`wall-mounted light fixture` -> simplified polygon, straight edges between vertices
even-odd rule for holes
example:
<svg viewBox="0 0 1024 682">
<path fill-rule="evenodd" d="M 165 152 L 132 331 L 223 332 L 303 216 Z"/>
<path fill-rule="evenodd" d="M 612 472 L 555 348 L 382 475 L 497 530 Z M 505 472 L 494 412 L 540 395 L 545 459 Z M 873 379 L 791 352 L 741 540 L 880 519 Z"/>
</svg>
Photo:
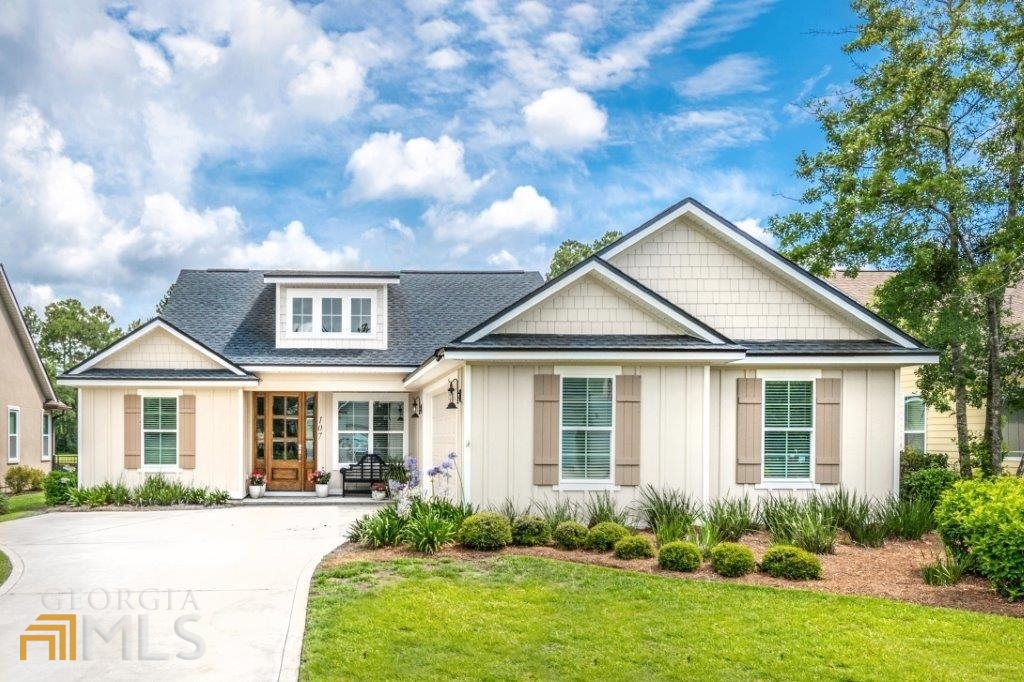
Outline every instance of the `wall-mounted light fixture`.
<svg viewBox="0 0 1024 682">
<path fill-rule="evenodd" d="M 458 404 L 461 404 L 462 400 L 462 393 L 458 378 L 454 378 L 449 381 L 448 396 L 449 394 L 449 403 L 446 408 L 450 410 L 458 409 Z"/>
<path fill-rule="evenodd" d="M 411 418 L 419 418 L 421 415 L 422 405 L 420 399 L 417 397 L 412 400 L 410 405 L 411 413 Z"/>
</svg>

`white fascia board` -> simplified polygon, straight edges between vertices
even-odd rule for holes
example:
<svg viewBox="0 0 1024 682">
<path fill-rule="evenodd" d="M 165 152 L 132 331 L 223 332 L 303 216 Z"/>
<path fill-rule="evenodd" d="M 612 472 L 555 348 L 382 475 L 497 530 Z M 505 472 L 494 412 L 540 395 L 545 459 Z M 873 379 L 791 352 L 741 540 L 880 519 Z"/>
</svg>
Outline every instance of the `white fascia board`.
<svg viewBox="0 0 1024 682">
<path fill-rule="evenodd" d="M 400 284 L 400 279 L 395 277 L 382 278 L 366 277 L 329 277 L 316 277 L 306 276 L 298 277 L 276 276 L 264 276 L 264 284 L 284 284 L 293 286 L 314 285 L 374 285 L 381 286 L 385 285 Z"/>
<path fill-rule="evenodd" d="M 851 365 L 874 366 L 889 366 L 894 367 L 928 365 L 938 363 L 938 354 L 920 354 L 822 356 L 796 355 L 748 356 L 741 360 L 731 363 L 732 365 L 755 366 L 822 366 Z"/>
<path fill-rule="evenodd" d="M 905 348 L 915 348 L 919 346 L 911 338 L 897 332 L 880 322 L 858 305 L 854 304 L 839 296 L 820 280 L 787 261 L 768 247 L 758 248 L 739 235 L 731 228 L 723 224 L 719 217 L 711 214 L 691 201 L 687 201 L 675 210 L 630 237 L 619 242 L 600 257 L 610 259 L 626 250 L 666 225 L 687 214 L 694 215 L 704 223 L 715 229 L 716 233 L 747 254 L 768 265 L 778 272 L 803 284 L 838 308 L 879 333 L 885 338 Z"/>
<path fill-rule="evenodd" d="M 155 318 L 139 329 L 127 335 L 117 342 L 99 353 L 77 367 L 68 374 L 77 375 L 89 369 L 108 357 L 143 338 L 157 329 L 162 329 L 186 345 L 213 361 L 221 367 L 230 371 L 235 375 L 244 376 L 245 372 L 195 341 L 164 322 L 160 318 Z"/>
<path fill-rule="evenodd" d="M 609 269 L 600 261 L 595 260 L 555 282 L 547 289 L 531 296 L 512 309 L 466 338 L 467 343 L 475 342 L 518 317 L 525 312 L 541 303 L 587 275 L 594 274 L 641 300 L 649 306 L 670 319 L 688 332 L 710 343 L 724 343 L 723 338 L 709 333 L 705 330 L 649 294 Z"/>
<path fill-rule="evenodd" d="M 65 377 L 57 380 L 58 386 L 83 387 L 96 387 L 161 388 L 170 386 L 177 387 L 202 388 L 258 388 L 259 382 L 255 379 L 225 380 L 221 381 L 185 380 L 166 379 L 161 380 L 100 379 Z"/>
<path fill-rule="evenodd" d="M 414 366 L 337 366 L 315 365 L 242 365 L 247 372 L 264 374 L 281 373 L 326 374 L 406 374 L 418 368 Z"/>
<path fill-rule="evenodd" d="M 445 359 L 482 362 L 489 361 L 558 361 L 566 363 L 588 361 L 614 362 L 622 364 L 628 364 L 639 361 L 646 362 L 687 363 L 699 362 L 722 363 L 733 363 L 745 357 L 744 351 L 713 352 L 696 351 L 692 352 L 678 351 L 602 351 L 586 350 L 564 351 L 509 351 L 461 350 L 445 351 Z"/>
<path fill-rule="evenodd" d="M 444 358 L 439 360 L 436 357 L 410 374 L 403 383 L 407 390 L 420 390 L 430 387 L 431 383 L 438 380 L 444 381 L 443 377 L 446 377 L 461 366 L 463 362 L 450 358 L 447 353 Z"/>
</svg>

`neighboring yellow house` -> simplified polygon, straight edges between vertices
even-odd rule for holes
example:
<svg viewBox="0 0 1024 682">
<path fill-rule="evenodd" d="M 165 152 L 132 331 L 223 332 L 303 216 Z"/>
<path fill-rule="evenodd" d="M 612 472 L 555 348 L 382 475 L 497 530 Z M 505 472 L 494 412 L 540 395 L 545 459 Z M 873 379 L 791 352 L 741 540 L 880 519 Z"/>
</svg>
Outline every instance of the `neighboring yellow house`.
<svg viewBox="0 0 1024 682">
<path fill-rule="evenodd" d="M 941 412 L 925 404 L 919 395 L 917 384 L 917 367 L 902 367 L 901 380 L 904 399 L 904 444 L 930 452 L 946 453 L 952 462 L 956 460 L 957 454 L 955 414 L 951 412 Z M 897 273 L 887 270 L 870 271 L 861 270 L 855 278 L 846 277 L 843 270 L 836 270 L 828 281 L 863 305 L 873 308 L 873 297 L 875 289 Z M 1024 410 L 1016 410 L 1007 414 L 1007 423 L 1004 428 L 1004 440 L 1009 451 L 1005 464 L 1005 468 L 1015 470 L 1024 451 Z M 1006 301 L 1010 322 L 1024 323 L 1024 288 L 1018 287 L 1007 290 Z M 980 434 L 984 430 L 985 414 L 983 409 L 969 406 L 967 410 L 968 429 L 974 434 Z"/>
</svg>

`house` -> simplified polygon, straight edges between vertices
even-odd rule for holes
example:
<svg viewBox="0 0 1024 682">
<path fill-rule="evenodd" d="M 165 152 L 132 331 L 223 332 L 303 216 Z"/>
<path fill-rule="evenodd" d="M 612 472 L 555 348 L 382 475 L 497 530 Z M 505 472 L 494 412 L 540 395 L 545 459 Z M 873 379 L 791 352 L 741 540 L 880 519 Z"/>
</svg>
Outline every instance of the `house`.
<svg viewBox="0 0 1024 682">
<path fill-rule="evenodd" d="M 0 263 L 0 408 L 4 414 L 1 429 L 3 441 L 0 445 L 0 482 L 10 466 L 19 465 L 49 471 L 54 451 L 53 413 L 67 409 L 56 396 L 33 342 L 3 265 Z"/>
<path fill-rule="evenodd" d="M 917 387 L 917 367 L 904 367 L 901 373 L 901 383 L 904 402 L 904 445 L 922 451 L 945 453 L 953 463 L 958 456 L 955 412 L 942 412 L 924 402 Z M 842 290 L 863 305 L 871 307 L 875 289 L 897 273 L 891 270 L 862 270 L 854 277 L 847 277 L 845 271 L 836 270 L 828 280 L 835 287 Z M 1006 412 L 1006 423 L 1003 428 L 1003 437 L 1007 450 L 1004 467 L 1015 472 L 1024 452 L 1024 408 Z M 1024 285 L 1007 289 L 1005 301 L 1007 313 L 1006 321 L 1013 324 L 1024 324 Z M 971 433 L 979 436 L 984 432 L 985 414 L 984 408 L 967 406 L 967 427 Z"/>
<path fill-rule="evenodd" d="M 129 483 L 155 472 L 244 495 L 246 474 L 254 468 L 267 471 L 269 491 L 309 491 L 308 473 L 317 467 L 332 470 L 331 490 L 340 494 L 340 471 L 368 452 L 392 458 L 416 454 L 425 472 L 454 451 L 459 471 L 452 484 L 474 505 L 608 490 L 626 504 L 644 483 L 681 488 L 700 500 L 726 495 L 826 489 L 840 484 L 873 496 L 894 490 L 904 438 L 901 368 L 935 362 L 938 355 L 838 290 L 813 276 L 690 198 L 665 211 L 548 283 L 528 272 L 402 272 L 182 271 L 170 292 L 163 314 L 66 373 L 59 383 L 79 388 L 81 480 L 85 485 L 123 478 Z"/>
</svg>

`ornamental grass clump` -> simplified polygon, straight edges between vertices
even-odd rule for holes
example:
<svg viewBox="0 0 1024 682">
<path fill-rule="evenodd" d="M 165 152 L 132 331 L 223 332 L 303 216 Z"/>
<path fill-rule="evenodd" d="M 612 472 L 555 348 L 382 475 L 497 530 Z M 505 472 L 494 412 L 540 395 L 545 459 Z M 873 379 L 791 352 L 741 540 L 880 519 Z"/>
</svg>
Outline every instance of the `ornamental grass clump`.
<svg viewBox="0 0 1024 682">
<path fill-rule="evenodd" d="M 565 521 L 580 521 L 583 517 L 579 504 L 569 499 L 558 497 L 532 501 L 532 507 L 539 516 L 543 517 L 552 530 Z"/>
<path fill-rule="evenodd" d="M 724 577 L 740 577 L 755 571 L 756 565 L 753 553 L 748 547 L 736 543 L 727 542 L 716 545 L 710 552 L 710 561 L 712 569 L 718 574 Z"/>
<path fill-rule="evenodd" d="M 517 518 L 512 526 L 512 544 L 519 546 L 531 546 L 546 545 L 551 539 L 551 530 L 546 521 L 541 517 L 526 515 Z"/>
<path fill-rule="evenodd" d="M 630 560 L 646 558 L 652 558 L 654 555 L 654 549 L 651 543 L 647 538 L 637 535 L 630 535 L 616 542 L 613 549 L 613 553 L 616 558 L 626 560 Z"/>
<path fill-rule="evenodd" d="M 568 550 L 578 550 L 584 546 L 588 533 L 587 527 L 577 521 L 567 520 L 557 524 L 553 532 L 553 539 L 555 544 L 559 549 Z"/>
<path fill-rule="evenodd" d="M 682 572 L 694 572 L 701 566 L 701 553 L 697 545 L 689 542 L 678 541 L 665 544 L 658 552 L 658 564 L 661 569 Z"/>
<path fill-rule="evenodd" d="M 483 511 L 466 518 L 458 532 L 458 542 L 469 549 L 488 551 L 500 549 L 512 543 L 512 528 L 508 518 L 498 513 Z"/>
<path fill-rule="evenodd" d="M 624 526 L 630 525 L 630 514 L 628 509 L 620 508 L 615 500 L 607 491 L 597 493 L 591 493 L 584 504 L 583 512 L 587 519 L 587 526 L 592 528 L 599 524 L 608 522 Z"/>
<path fill-rule="evenodd" d="M 721 540 L 718 534 L 718 528 L 710 524 L 705 524 L 700 526 L 693 526 L 687 534 L 685 538 L 687 541 L 697 545 L 700 549 L 703 557 L 708 557 L 712 549 L 719 544 Z"/>
<path fill-rule="evenodd" d="M 936 528 L 931 502 L 924 498 L 913 499 L 907 498 L 900 498 L 891 494 L 884 502 L 881 507 L 884 520 L 889 535 L 906 540 L 920 540 L 922 536 Z"/>
<path fill-rule="evenodd" d="M 934 586 L 946 586 L 958 583 L 962 577 L 970 568 L 970 556 L 959 555 L 948 547 L 944 547 L 943 555 L 936 555 L 934 562 L 921 567 L 922 578 L 926 584 Z"/>
<path fill-rule="evenodd" d="M 704 525 L 715 529 L 715 535 L 721 542 L 736 542 L 744 535 L 755 530 L 757 526 L 755 510 L 747 496 L 736 499 L 724 498 L 713 500 L 701 513 Z"/>
<path fill-rule="evenodd" d="M 659 528 L 667 524 L 682 528 L 680 536 L 685 535 L 698 517 L 699 506 L 692 498 L 681 490 L 670 488 L 660 488 L 647 484 L 640 489 L 638 498 L 632 505 L 633 512 L 642 526 L 647 528 L 657 535 Z"/>
<path fill-rule="evenodd" d="M 802 580 L 821 579 L 822 575 L 821 563 L 815 555 L 796 546 L 786 545 L 775 545 L 767 550 L 761 562 L 761 571 L 773 577 L 791 580 Z"/>
<path fill-rule="evenodd" d="M 773 543 L 797 546 L 815 554 L 833 553 L 836 541 L 838 529 L 834 518 L 827 507 L 814 499 L 804 502 L 792 497 L 770 497 L 762 503 L 761 510 L 762 521 L 767 529 Z"/>
<path fill-rule="evenodd" d="M 432 554 L 454 541 L 458 527 L 453 520 L 446 515 L 443 509 L 427 506 L 409 518 L 404 525 L 400 533 L 400 539 L 408 544 L 417 551 L 427 554 Z"/>
<path fill-rule="evenodd" d="M 401 516 L 393 505 L 379 509 L 374 515 L 365 518 L 361 524 L 361 529 L 359 540 L 365 546 L 372 549 L 399 545 L 403 538 L 402 532 L 408 519 Z"/>
<path fill-rule="evenodd" d="M 585 544 L 586 549 L 594 551 L 608 551 L 612 550 L 616 542 L 631 534 L 630 530 L 624 526 L 620 524 L 612 522 L 601 522 L 590 529 L 586 537 Z"/>
</svg>

